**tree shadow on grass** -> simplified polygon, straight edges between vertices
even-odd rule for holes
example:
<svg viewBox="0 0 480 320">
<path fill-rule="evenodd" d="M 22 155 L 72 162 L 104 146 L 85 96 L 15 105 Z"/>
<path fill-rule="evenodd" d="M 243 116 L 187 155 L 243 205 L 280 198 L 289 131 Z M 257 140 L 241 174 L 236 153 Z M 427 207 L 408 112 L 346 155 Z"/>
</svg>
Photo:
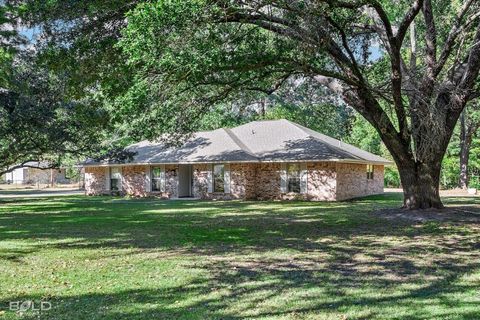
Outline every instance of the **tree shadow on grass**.
<svg viewBox="0 0 480 320">
<path fill-rule="evenodd" d="M 360 319 L 478 319 L 478 300 L 457 301 L 459 295 L 469 290 L 478 289 L 478 284 L 458 283 L 459 279 L 474 268 L 479 269 L 479 262 L 467 264 L 453 264 L 452 260 L 437 279 L 421 284 L 412 289 L 397 291 L 389 291 L 384 288 L 399 286 L 409 281 L 416 282 L 411 279 L 384 279 L 380 273 L 366 274 L 347 267 L 339 270 L 336 264 L 321 264 L 315 259 L 292 262 L 279 260 L 246 262 L 212 261 L 189 267 L 205 269 L 211 277 L 205 278 L 197 278 L 184 285 L 151 289 L 133 289 L 110 293 L 92 293 L 43 299 L 52 303 L 54 309 L 40 314 L 30 312 L 23 315 L 22 319 L 241 319 L 288 317 L 292 319 L 300 319 L 304 316 L 317 317 Z M 423 270 L 412 270 L 412 265 L 408 264 L 398 264 L 392 271 L 408 277 Z M 25 295 L 12 297 L 0 302 L 0 305 L 7 305 L 8 301 L 43 300 L 40 296 Z M 428 310 L 435 304 L 443 308 L 437 310 Z M 382 295 L 374 294 L 376 290 L 385 291 Z M 429 268 L 442 268 L 441 264 Z M 370 292 L 365 292 L 362 288 L 369 288 Z M 388 310 L 398 310 L 399 314 Z"/>
<path fill-rule="evenodd" d="M 442 318 L 477 319 L 478 299 L 466 299 L 462 294 L 480 289 L 478 283 L 462 281 L 462 277 L 480 269 L 479 222 L 434 222 L 422 223 L 403 220 L 386 220 L 369 213 L 379 205 L 376 197 L 335 204 L 234 202 L 171 202 L 133 201 L 126 205 L 113 199 L 91 202 L 74 200 L 17 208 L 12 212 L 4 211 L 0 215 L 0 241 L 27 241 L 33 237 L 45 240 L 24 251 L 12 251 L 17 263 L 23 263 L 21 258 L 44 248 L 63 250 L 110 248 L 115 249 L 131 248 L 130 254 L 157 253 L 152 259 L 162 259 L 163 252 L 173 251 L 186 258 L 184 268 L 201 271 L 204 277 L 197 277 L 180 286 L 149 288 L 134 288 L 108 293 L 88 293 L 49 299 L 55 308 L 43 315 L 45 319 L 151 319 L 155 318 L 174 319 L 234 319 L 290 316 L 294 319 L 303 315 L 322 315 L 337 319 L 346 314 L 353 319 L 382 318 L 435 319 Z M 8 297 L 1 305 L 13 300 L 41 299 L 30 295 Z M 397 206 L 396 199 L 384 200 L 383 206 Z M 26 314 L 26 320 L 39 316 Z"/>
</svg>

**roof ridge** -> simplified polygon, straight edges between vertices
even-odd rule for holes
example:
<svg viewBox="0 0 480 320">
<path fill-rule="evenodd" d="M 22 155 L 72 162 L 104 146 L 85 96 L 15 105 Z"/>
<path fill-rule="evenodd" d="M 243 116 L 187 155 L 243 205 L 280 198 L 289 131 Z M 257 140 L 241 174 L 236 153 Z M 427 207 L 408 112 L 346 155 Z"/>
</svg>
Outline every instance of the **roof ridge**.
<svg viewBox="0 0 480 320">
<path fill-rule="evenodd" d="M 230 128 L 222 128 L 233 141 L 245 152 L 254 157 L 258 159 L 258 156 L 252 151 L 234 134 Z"/>
</svg>

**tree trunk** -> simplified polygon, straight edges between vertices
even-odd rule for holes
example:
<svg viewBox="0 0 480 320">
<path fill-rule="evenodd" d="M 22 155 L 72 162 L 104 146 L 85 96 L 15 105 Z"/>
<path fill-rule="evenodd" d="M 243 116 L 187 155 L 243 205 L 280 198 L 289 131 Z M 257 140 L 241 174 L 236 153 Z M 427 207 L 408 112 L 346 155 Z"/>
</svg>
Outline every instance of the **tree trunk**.
<svg viewBox="0 0 480 320">
<path fill-rule="evenodd" d="M 463 189 L 467 189 L 468 187 L 468 165 L 469 161 L 470 145 L 466 141 L 463 143 L 461 143 L 460 158 L 460 170 L 459 183 L 459 187 Z"/>
<path fill-rule="evenodd" d="M 413 209 L 444 208 L 439 195 L 439 182 L 441 166 L 441 159 L 427 164 L 414 162 L 408 165 L 399 166 L 399 171 L 404 193 L 404 202 L 403 207 L 407 209 Z"/>
</svg>

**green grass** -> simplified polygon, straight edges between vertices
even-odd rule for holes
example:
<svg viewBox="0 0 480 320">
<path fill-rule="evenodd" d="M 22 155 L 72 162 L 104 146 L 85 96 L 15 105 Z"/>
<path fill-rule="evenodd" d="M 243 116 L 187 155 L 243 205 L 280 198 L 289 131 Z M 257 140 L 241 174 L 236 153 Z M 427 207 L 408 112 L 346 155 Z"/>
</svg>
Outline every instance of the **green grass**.
<svg viewBox="0 0 480 320">
<path fill-rule="evenodd" d="M 400 196 L 391 194 L 338 203 L 279 202 L 214 202 L 142 200 L 101 197 L 87 198 L 82 196 L 49 198 L 0 200 L 0 311 L 0 319 L 305 319 L 479 319 L 480 312 L 480 224 L 474 221 L 433 221 L 421 223 L 403 219 L 384 219 L 371 212 L 379 209 L 400 206 Z M 51 301 L 52 309 L 48 311 L 13 312 L 8 310 L 9 301 Z M 480 205 L 478 200 L 471 198 L 445 199 L 451 204 L 473 204 L 473 211 Z"/>
</svg>

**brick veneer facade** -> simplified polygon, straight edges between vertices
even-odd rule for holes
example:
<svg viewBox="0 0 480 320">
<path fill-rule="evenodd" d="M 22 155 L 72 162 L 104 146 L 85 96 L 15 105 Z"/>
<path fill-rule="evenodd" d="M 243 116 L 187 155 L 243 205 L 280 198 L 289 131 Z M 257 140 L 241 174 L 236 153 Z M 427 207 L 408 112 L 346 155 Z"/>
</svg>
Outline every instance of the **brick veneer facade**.
<svg viewBox="0 0 480 320">
<path fill-rule="evenodd" d="M 178 165 L 166 165 L 165 168 L 165 194 L 162 195 L 163 197 L 174 198 L 178 197 Z"/>
<path fill-rule="evenodd" d="M 336 164 L 332 162 L 316 162 L 312 163 L 307 163 L 307 197 L 309 200 L 324 201 L 331 201 L 336 200 L 336 193 L 337 189 L 336 182 Z"/>
<path fill-rule="evenodd" d="M 122 168 L 122 191 L 129 195 L 138 197 L 142 197 L 147 196 L 147 192 L 146 187 L 147 187 L 146 180 L 146 175 L 147 171 L 145 166 L 126 166 Z"/>
<path fill-rule="evenodd" d="M 366 179 L 366 172 L 365 165 L 359 164 L 338 163 L 336 167 L 337 179 L 336 178 L 337 192 L 336 200 L 342 200 L 364 196 L 383 193 L 384 181 L 384 165 L 375 165 L 374 170 L 373 179 Z"/>
<path fill-rule="evenodd" d="M 106 193 L 106 169 L 103 167 L 85 167 L 85 189 L 87 195 L 100 195 Z"/>
<path fill-rule="evenodd" d="M 383 165 L 374 165 L 374 178 L 369 181 L 366 177 L 366 165 L 329 162 L 309 162 L 306 167 L 307 171 L 307 192 L 303 194 L 281 193 L 281 163 L 242 163 L 230 164 L 230 193 L 226 194 L 208 193 L 208 178 L 211 165 L 207 164 L 192 164 L 193 189 L 192 193 L 194 197 L 205 199 L 256 199 L 260 200 L 275 199 L 301 199 L 319 201 L 328 201 L 341 200 L 374 194 L 383 193 L 383 183 L 384 169 Z M 135 165 L 122 167 L 122 193 L 139 197 L 152 195 L 167 198 L 176 198 L 178 194 L 178 165 L 165 165 L 165 193 L 147 192 L 147 166 Z M 110 193 L 106 189 L 106 167 L 85 167 L 85 173 L 86 181 L 85 186 L 87 195 L 96 195 Z"/>
</svg>

